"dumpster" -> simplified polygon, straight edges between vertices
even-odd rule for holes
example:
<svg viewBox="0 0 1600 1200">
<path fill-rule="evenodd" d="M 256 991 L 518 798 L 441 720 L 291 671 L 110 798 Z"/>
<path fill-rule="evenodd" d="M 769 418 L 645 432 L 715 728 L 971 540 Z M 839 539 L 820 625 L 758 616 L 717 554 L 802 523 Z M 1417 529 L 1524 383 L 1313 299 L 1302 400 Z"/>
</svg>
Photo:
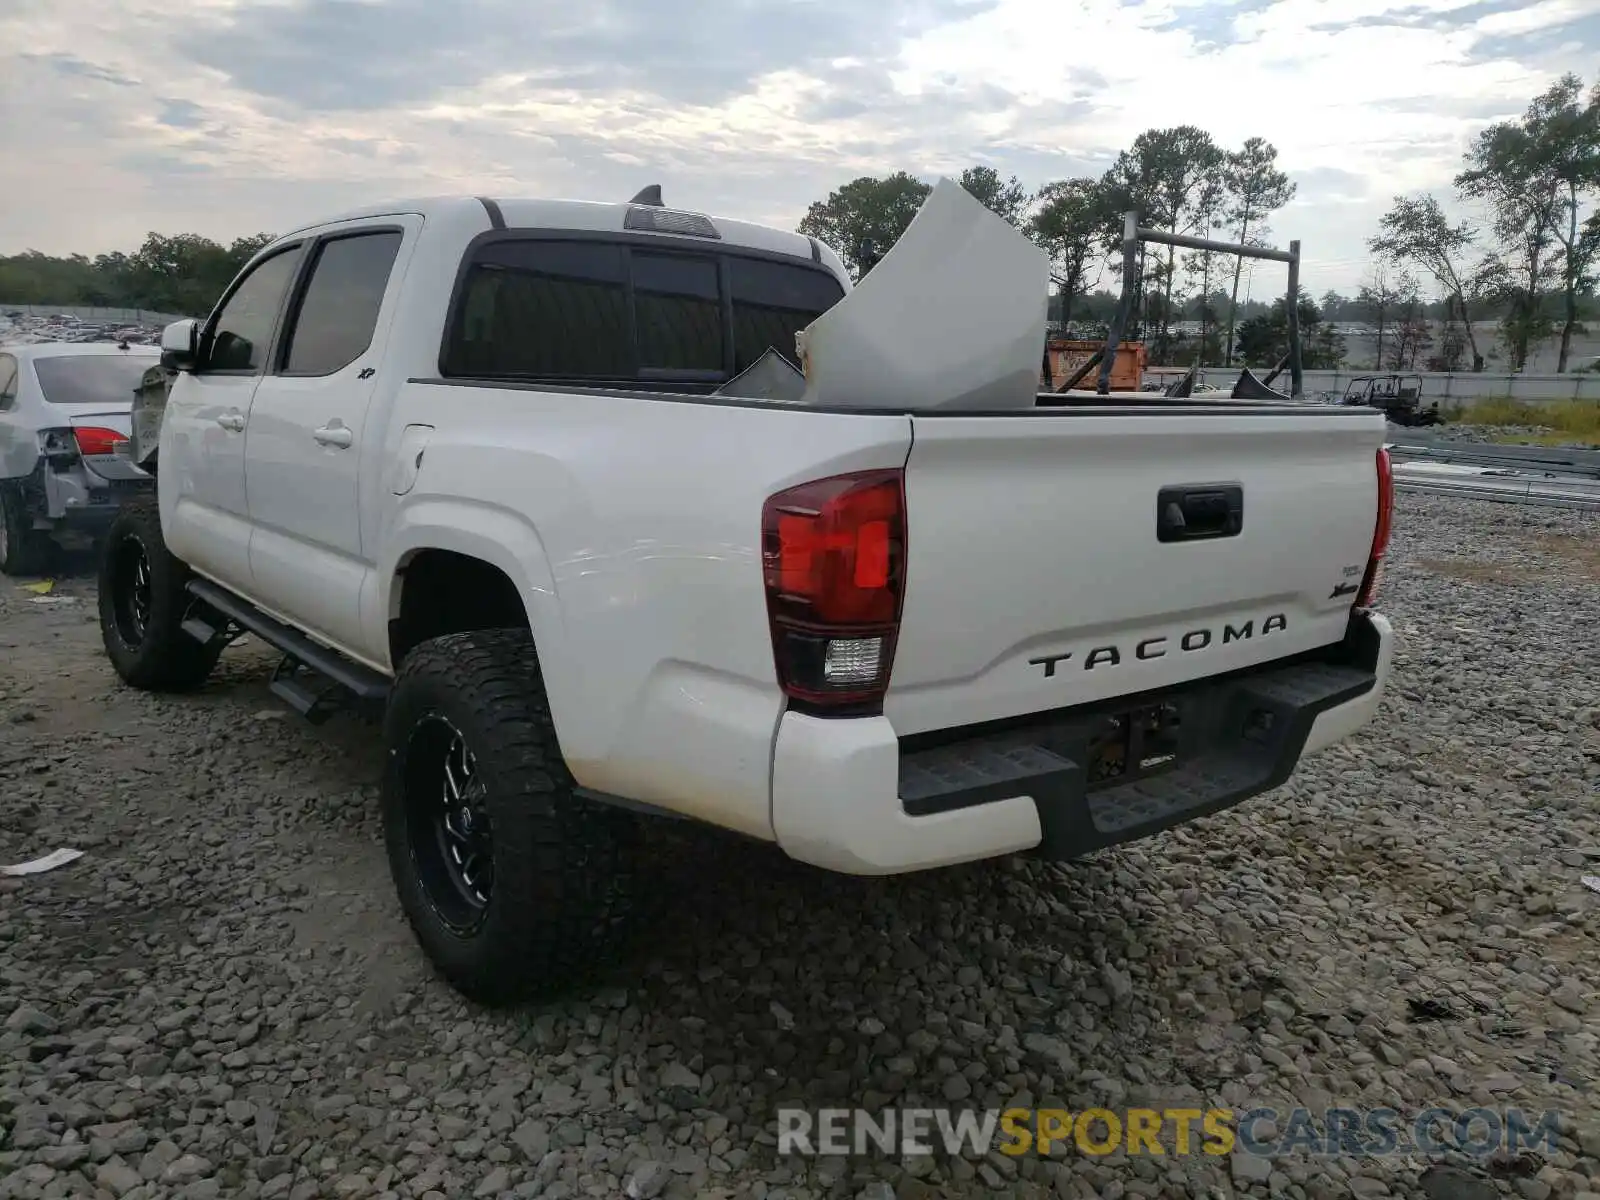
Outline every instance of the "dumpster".
<svg viewBox="0 0 1600 1200">
<path fill-rule="evenodd" d="M 1093 355 L 1104 347 L 1104 342 L 1097 340 L 1052 338 L 1047 341 L 1046 352 L 1052 377 L 1044 383 L 1052 390 L 1064 381 Z M 1141 388 L 1148 357 L 1143 342 L 1122 342 L 1118 348 L 1110 379 L 1110 390 L 1120 392 L 1138 392 Z M 1093 390 L 1100 370 L 1098 366 L 1077 386 L 1081 390 Z"/>
</svg>

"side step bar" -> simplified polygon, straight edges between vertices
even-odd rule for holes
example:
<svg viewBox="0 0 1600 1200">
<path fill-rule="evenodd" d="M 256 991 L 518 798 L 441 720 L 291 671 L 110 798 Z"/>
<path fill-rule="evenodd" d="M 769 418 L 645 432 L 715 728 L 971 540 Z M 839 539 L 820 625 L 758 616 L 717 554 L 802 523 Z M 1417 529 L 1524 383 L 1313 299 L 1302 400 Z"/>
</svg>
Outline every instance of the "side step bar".
<svg viewBox="0 0 1600 1200">
<path fill-rule="evenodd" d="M 306 668 L 330 681 L 361 702 L 380 703 L 386 700 L 391 683 L 386 677 L 327 648 L 262 612 L 257 608 L 208 580 L 195 579 L 189 582 L 187 591 L 209 608 L 285 654 L 285 662 L 275 671 L 270 690 L 298 713 L 317 723 L 326 718 L 329 696 L 309 687 L 301 668 Z M 206 620 L 203 614 L 191 613 L 181 625 L 185 632 L 203 643 L 226 634 Z"/>
</svg>

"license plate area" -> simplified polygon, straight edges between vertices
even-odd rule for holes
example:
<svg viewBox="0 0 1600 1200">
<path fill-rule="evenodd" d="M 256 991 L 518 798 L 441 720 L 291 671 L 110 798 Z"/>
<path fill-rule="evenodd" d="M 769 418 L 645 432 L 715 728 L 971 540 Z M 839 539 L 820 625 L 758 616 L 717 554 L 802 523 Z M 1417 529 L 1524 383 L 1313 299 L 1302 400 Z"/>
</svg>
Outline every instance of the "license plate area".
<svg viewBox="0 0 1600 1200">
<path fill-rule="evenodd" d="M 1089 789 L 1118 785 L 1170 771 L 1181 762 L 1183 712 L 1175 701 L 1133 707 L 1104 717 L 1086 743 L 1085 765 Z"/>
</svg>

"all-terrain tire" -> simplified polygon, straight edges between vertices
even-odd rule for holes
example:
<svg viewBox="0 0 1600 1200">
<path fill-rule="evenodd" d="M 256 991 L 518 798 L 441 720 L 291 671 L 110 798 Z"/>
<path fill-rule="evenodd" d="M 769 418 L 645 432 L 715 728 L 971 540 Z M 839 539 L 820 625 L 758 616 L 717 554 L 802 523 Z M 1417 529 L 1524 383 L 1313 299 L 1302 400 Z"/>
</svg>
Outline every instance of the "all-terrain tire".
<svg viewBox="0 0 1600 1200">
<path fill-rule="evenodd" d="M 391 871 L 404 912 L 428 958 L 444 978 L 466 997 L 489 1006 L 558 994 L 616 956 L 627 942 L 637 887 L 638 825 L 633 815 L 579 797 L 555 737 L 533 640 L 526 630 L 498 629 L 448 635 L 422 643 L 407 654 L 390 693 L 384 722 L 387 757 L 381 811 Z M 439 827 L 447 806 L 445 769 L 456 771 L 449 783 L 467 796 L 467 828 L 489 831 L 491 886 L 468 899 L 459 872 L 446 863 L 450 835 Z"/>
<path fill-rule="evenodd" d="M 221 653 L 221 646 L 206 646 L 183 631 L 180 625 L 192 600 L 186 589 L 192 573 L 167 550 L 162 533 L 156 496 L 142 494 L 125 501 L 100 544 L 98 578 L 98 606 L 104 648 L 120 678 L 133 687 L 155 692 L 177 692 L 195 689 L 209 677 Z M 142 560 L 144 567 L 141 578 L 137 563 Z"/>
<path fill-rule="evenodd" d="M 0 574 L 15 577 L 38 574 L 43 568 L 51 545 L 46 536 L 33 529 L 22 503 L 20 494 L 14 489 L 0 485 Z"/>
</svg>

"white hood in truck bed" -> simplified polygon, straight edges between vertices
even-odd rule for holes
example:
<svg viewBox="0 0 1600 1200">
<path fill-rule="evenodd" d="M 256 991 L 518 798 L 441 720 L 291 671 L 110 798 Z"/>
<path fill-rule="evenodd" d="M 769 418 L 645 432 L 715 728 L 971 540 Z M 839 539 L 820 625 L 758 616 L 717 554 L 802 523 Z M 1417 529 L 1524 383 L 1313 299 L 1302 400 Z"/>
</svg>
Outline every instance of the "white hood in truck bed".
<svg viewBox="0 0 1600 1200">
<path fill-rule="evenodd" d="M 853 290 L 796 337 L 807 381 L 802 404 L 917 410 L 998 410 L 1034 408 L 1045 341 L 1049 271 L 1047 257 L 1002 218 L 987 209 L 955 181 L 941 178 L 901 238 Z"/>
</svg>

